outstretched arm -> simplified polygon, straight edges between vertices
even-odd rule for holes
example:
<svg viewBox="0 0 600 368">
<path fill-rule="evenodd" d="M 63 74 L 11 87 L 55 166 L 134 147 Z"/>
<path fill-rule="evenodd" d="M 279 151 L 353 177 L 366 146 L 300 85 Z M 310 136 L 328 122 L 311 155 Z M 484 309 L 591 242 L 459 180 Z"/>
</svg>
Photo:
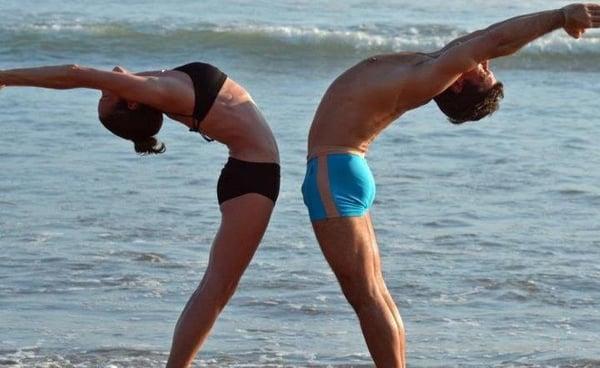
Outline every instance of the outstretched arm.
<svg viewBox="0 0 600 368">
<path fill-rule="evenodd" d="M 494 25 L 461 43 L 457 43 L 453 46 L 446 49 L 433 63 L 436 68 L 451 75 L 459 75 L 473 68 L 483 61 L 515 53 L 530 42 L 565 25 L 565 11 L 559 9 L 531 14 L 510 19 Z"/>
<path fill-rule="evenodd" d="M 85 88 L 109 91 L 127 100 L 145 104 L 165 112 L 180 114 L 188 114 L 193 108 L 193 92 L 183 83 L 175 78 L 137 75 L 129 73 L 121 69 L 116 69 L 112 71 L 106 71 L 74 65 L 63 65 L 32 68 L 16 69 L 0 71 L 0 86 L 24 86 L 57 89 L 64 89 Z"/>
<path fill-rule="evenodd" d="M 508 31 L 514 31 L 515 26 L 519 31 L 519 25 L 525 25 L 526 28 L 532 27 L 534 28 L 522 30 L 541 31 L 541 35 L 533 34 L 533 38 L 526 37 L 523 44 L 518 48 L 518 40 L 509 40 L 517 43 L 517 50 L 533 40 L 549 32 L 562 27 L 568 34 L 574 38 L 580 38 L 587 28 L 598 27 L 598 22 L 600 18 L 600 5 L 596 4 L 572 4 L 563 8 L 555 10 L 529 14 L 518 16 L 492 25 L 485 29 L 476 31 L 456 39 L 447 44 L 440 52 L 444 52 L 453 47 L 469 41 L 475 38 L 487 35 L 494 32 L 506 33 Z M 547 20 L 548 16 L 560 12 L 562 16 L 563 22 L 560 26 L 552 27 L 550 31 L 544 32 L 543 26 L 541 30 L 536 23 L 545 18 Z M 506 35 L 508 39 L 511 35 Z"/>
<path fill-rule="evenodd" d="M 53 66 L 6 70 L 0 71 L 0 84 L 4 86 L 24 86 L 39 87 L 57 89 L 64 89 L 85 87 L 74 78 L 74 71 L 79 67 L 76 65 L 63 65 L 59 66 Z"/>
<path fill-rule="evenodd" d="M 496 23 L 490 26 L 485 29 L 478 30 L 463 36 L 457 38 L 453 40 L 443 47 L 438 53 L 442 53 L 454 47 L 462 44 L 471 40 L 485 35 L 495 30 L 501 29 L 508 23 L 514 24 L 515 22 L 524 18 L 531 18 L 548 12 L 540 12 L 538 13 L 533 13 L 519 16 L 508 19 L 501 22 Z M 564 18 L 564 9 L 560 9 L 563 13 Z"/>
<path fill-rule="evenodd" d="M 438 57 L 431 61 L 423 64 L 413 74 L 409 82 L 414 88 L 410 91 L 421 100 L 431 98 L 442 92 L 451 85 L 464 73 L 474 68 L 480 63 L 490 59 L 513 54 L 529 43 L 540 37 L 557 29 L 564 28 L 567 33 L 575 38 L 580 38 L 586 29 L 600 27 L 600 4 L 573 4 L 560 9 L 547 11 L 519 16 L 496 24 L 453 41 L 439 52 Z"/>
</svg>

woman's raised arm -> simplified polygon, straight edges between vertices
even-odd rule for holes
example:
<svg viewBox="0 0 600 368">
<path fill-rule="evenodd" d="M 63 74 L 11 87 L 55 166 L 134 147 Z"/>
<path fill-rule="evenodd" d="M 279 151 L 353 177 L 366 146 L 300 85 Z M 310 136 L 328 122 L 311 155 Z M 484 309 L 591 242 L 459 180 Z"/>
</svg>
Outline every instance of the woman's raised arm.
<svg viewBox="0 0 600 368">
<path fill-rule="evenodd" d="M 0 71 L 0 86 L 24 86 L 57 89 L 63 89 L 86 88 L 107 91 L 111 92 L 126 100 L 142 103 L 164 112 L 179 114 L 188 114 L 193 110 L 194 98 L 193 90 L 179 79 L 166 76 L 147 76 L 132 74 L 123 70 L 107 71 L 71 64 L 72 65 L 49 66 L 6 70 Z"/>
</svg>

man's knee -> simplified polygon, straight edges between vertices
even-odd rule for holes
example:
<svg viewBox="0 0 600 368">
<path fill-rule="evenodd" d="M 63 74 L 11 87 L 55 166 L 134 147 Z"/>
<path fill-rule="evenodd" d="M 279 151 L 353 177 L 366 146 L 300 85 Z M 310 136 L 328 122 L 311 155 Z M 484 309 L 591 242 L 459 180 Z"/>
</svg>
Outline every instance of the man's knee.
<svg viewBox="0 0 600 368">
<path fill-rule="evenodd" d="M 381 304 L 382 296 L 381 291 L 375 279 L 369 280 L 363 277 L 357 277 L 354 275 L 338 275 L 338 280 L 341 286 L 343 292 L 346 298 L 351 305 L 357 312 L 366 308 L 371 308 L 380 304 Z"/>
</svg>

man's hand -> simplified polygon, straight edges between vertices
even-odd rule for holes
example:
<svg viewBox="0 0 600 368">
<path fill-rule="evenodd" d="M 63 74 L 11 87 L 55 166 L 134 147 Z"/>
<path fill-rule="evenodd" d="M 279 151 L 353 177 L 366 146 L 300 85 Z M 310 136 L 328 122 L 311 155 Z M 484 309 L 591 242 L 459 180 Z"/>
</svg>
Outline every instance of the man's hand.
<svg viewBox="0 0 600 368">
<path fill-rule="evenodd" d="M 564 30 L 573 38 L 578 39 L 583 35 L 588 28 L 596 28 L 600 27 L 600 4 L 572 4 L 562 8 L 565 19 Z"/>
</svg>

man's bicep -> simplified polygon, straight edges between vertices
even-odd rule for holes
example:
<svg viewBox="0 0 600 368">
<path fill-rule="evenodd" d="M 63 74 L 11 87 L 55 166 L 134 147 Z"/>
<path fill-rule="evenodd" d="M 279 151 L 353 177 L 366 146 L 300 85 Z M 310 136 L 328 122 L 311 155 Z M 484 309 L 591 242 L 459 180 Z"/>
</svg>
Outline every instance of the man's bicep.
<svg viewBox="0 0 600 368">
<path fill-rule="evenodd" d="M 403 81 L 407 87 L 404 90 L 405 97 L 408 97 L 412 104 L 416 103 L 420 103 L 424 100 L 431 99 L 444 91 L 454 83 L 462 74 L 471 70 L 484 60 L 487 50 L 481 37 L 477 37 L 465 42 L 454 46 L 441 53 L 437 58 L 428 61 L 416 66 L 407 79 Z"/>
<path fill-rule="evenodd" d="M 442 53 L 436 58 L 428 61 L 416 67 L 409 79 L 410 93 L 417 101 L 433 98 L 443 92 L 459 79 L 462 74 L 475 68 L 480 62 L 484 61 L 488 52 L 484 37 L 477 37 L 460 44 L 458 44 Z"/>
<path fill-rule="evenodd" d="M 482 32 L 479 36 L 472 38 L 465 42 L 456 45 L 443 52 L 436 58 L 423 65 L 421 72 L 417 74 L 417 78 L 422 78 L 420 85 L 427 89 L 426 93 L 429 93 L 432 97 L 436 96 L 444 91 L 454 83 L 464 74 L 474 69 L 481 63 L 494 57 L 498 49 L 495 45 L 494 37 L 489 35 L 487 32 Z"/>
<path fill-rule="evenodd" d="M 454 46 L 441 53 L 439 57 L 434 62 L 434 66 L 438 71 L 438 73 L 453 74 L 461 74 L 469 71 L 473 69 L 480 63 L 492 58 L 491 41 L 485 34 Z"/>
<path fill-rule="evenodd" d="M 446 68 L 441 68 L 437 65 L 436 60 L 432 60 L 417 67 L 410 74 L 403 82 L 404 86 L 401 90 L 403 95 L 400 100 L 408 104 L 407 109 L 411 109 L 421 105 L 424 102 L 430 100 L 444 91 L 449 87 L 460 77 L 460 73 L 450 73 Z"/>
</svg>

